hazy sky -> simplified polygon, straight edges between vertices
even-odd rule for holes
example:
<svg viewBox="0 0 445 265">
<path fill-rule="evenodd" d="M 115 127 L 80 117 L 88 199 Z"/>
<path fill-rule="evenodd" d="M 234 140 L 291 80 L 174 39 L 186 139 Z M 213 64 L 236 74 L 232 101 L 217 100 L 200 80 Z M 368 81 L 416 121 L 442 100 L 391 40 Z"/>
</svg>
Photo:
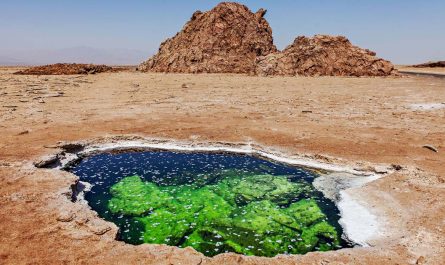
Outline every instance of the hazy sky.
<svg viewBox="0 0 445 265">
<path fill-rule="evenodd" d="M 105 1 L 83 0 L 70 1 L 64 0 L 0 0 L 0 55 L 6 56 L 12 50 L 58 49 L 84 46 L 105 49 L 122 48 L 140 50 L 149 53 L 155 53 L 161 41 L 179 31 L 195 10 L 209 10 L 220 1 L 176 0 L 116 1 L 110 0 Z M 376 51 L 379 56 L 403 64 L 415 63 L 431 60 L 445 60 L 445 0 L 412 1 L 408 0 L 353 0 L 345 1 L 323 0 L 299 1 L 295 0 L 255 1 L 240 1 L 245 4 L 254 12 L 262 6 L 268 10 L 266 17 L 272 27 L 276 45 L 281 49 L 292 42 L 297 35 L 332 34 L 345 35 L 356 45 Z"/>
</svg>

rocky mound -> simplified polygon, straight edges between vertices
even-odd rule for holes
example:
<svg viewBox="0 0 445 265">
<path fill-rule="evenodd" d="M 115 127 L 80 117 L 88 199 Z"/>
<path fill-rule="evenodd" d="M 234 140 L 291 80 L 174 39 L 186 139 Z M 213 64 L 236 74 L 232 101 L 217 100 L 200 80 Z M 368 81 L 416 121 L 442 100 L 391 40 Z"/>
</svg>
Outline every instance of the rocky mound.
<svg viewBox="0 0 445 265">
<path fill-rule="evenodd" d="M 317 35 L 312 38 L 302 36 L 295 39 L 294 43 L 281 52 L 274 53 L 257 59 L 256 75 L 280 75 L 295 76 L 297 75 L 308 76 L 386 76 L 395 74 L 396 72 L 393 65 L 388 61 L 377 58 L 375 53 L 369 50 L 360 48 L 352 45 L 348 39 L 342 36 Z"/>
<path fill-rule="evenodd" d="M 210 11 L 203 13 L 199 11 L 195 12 L 190 20 L 176 36 L 162 43 L 157 54 L 139 66 L 140 71 L 161 72 L 194 73 L 242 73 L 264 75 L 284 75 L 293 76 L 297 75 L 312 76 L 328 75 L 333 76 L 386 76 L 396 74 L 394 67 L 390 62 L 377 58 L 374 52 L 354 46 L 345 37 L 337 36 L 317 35 L 313 38 L 299 37 L 283 51 L 279 53 L 273 43 L 272 31 L 268 23 L 264 18 L 266 11 L 262 9 L 255 13 L 251 12 L 246 6 L 236 3 L 223 2 Z"/>
<path fill-rule="evenodd" d="M 439 61 L 435 62 L 430 62 L 422 64 L 414 65 L 411 67 L 422 68 L 432 68 L 441 67 L 445 67 L 445 61 Z"/>
<path fill-rule="evenodd" d="M 236 3 L 222 2 L 210 11 L 204 13 L 200 11 L 195 12 L 190 20 L 178 34 L 162 43 L 158 53 L 150 59 L 140 65 L 139 70 L 143 71 L 164 72 L 195 73 L 255 73 L 255 61 L 258 56 L 263 56 L 277 51 L 273 43 L 272 31 L 268 23 L 264 18 L 266 11 L 262 9 L 253 14 L 246 6 Z"/>
<path fill-rule="evenodd" d="M 67 75 L 88 74 L 93 74 L 105 72 L 110 72 L 115 71 L 113 68 L 105 65 L 81 64 L 73 64 L 60 63 L 56 64 L 41 66 L 32 67 L 28 69 L 14 73 L 20 75 Z"/>
</svg>

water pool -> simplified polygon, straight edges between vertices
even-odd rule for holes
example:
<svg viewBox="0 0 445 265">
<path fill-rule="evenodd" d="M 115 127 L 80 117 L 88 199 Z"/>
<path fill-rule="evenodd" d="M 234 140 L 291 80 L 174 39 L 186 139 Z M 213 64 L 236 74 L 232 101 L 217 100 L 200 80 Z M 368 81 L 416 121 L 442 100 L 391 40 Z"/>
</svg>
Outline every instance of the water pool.
<svg viewBox="0 0 445 265">
<path fill-rule="evenodd" d="M 286 165 L 248 155 L 221 153 L 187 153 L 164 151 L 148 151 L 142 152 L 102 153 L 84 158 L 67 170 L 79 176 L 80 180 L 92 184 L 91 190 L 85 194 L 85 198 L 92 209 L 98 212 L 99 216 L 114 223 L 120 228 L 118 239 L 133 244 L 151 243 L 185 247 L 190 246 L 208 256 L 229 252 L 259 256 L 274 256 L 278 254 L 302 254 L 312 251 L 322 251 L 333 250 L 350 246 L 341 238 L 342 230 L 338 223 L 339 213 L 334 203 L 326 198 L 311 185 L 317 174 L 306 169 Z"/>
</svg>

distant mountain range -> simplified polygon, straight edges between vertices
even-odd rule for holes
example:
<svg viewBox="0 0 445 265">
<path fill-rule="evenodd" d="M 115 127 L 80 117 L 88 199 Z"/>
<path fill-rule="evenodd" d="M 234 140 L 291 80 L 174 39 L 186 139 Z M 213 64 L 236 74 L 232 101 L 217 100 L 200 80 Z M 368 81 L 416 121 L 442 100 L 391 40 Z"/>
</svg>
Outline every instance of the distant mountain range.
<svg viewBox="0 0 445 265">
<path fill-rule="evenodd" d="M 26 65 L 22 62 L 20 62 L 20 60 L 6 56 L 4 56 L 0 55 L 0 66 L 15 66 Z"/>
<path fill-rule="evenodd" d="M 149 52 L 129 49 L 100 49 L 83 46 L 76 47 L 61 49 L 56 49 L 52 50 L 48 49 L 44 50 L 22 50 L 0 51 L 0 65 L 10 66 L 31 65 L 40 65 L 58 63 L 88 63 L 114 65 L 136 65 L 148 59 L 150 55 Z"/>
</svg>

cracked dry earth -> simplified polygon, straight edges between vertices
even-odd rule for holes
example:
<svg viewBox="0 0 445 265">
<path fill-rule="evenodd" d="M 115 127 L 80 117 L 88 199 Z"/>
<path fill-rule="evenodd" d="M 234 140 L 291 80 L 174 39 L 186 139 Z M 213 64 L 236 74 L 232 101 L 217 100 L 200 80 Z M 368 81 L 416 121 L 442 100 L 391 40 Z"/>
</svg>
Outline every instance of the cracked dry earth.
<svg viewBox="0 0 445 265">
<path fill-rule="evenodd" d="M 88 264 L 375 264 L 445 264 L 445 108 L 437 107 L 445 102 L 445 79 L 424 77 L 382 78 L 344 78 L 322 77 L 317 78 L 287 77 L 264 78 L 239 75 L 210 75 L 148 74 L 133 72 L 108 73 L 84 76 L 16 76 L 11 73 L 18 69 L 0 68 L 0 231 L 0 264 L 55 264 L 65 263 Z M 402 169 L 387 175 L 362 187 L 348 191 L 352 197 L 378 217 L 380 231 L 367 241 L 370 246 L 292 256 L 281 255 L 274 258 L 245 257 L 240 255 L 226 254 L 208 258 L 190 248 L 184 249 L 160 245 L 133 246 L 114 240 L 117 227 L 98 218 L 86 205 L 71 202 L 69 198 L 70 188 L 77 178 L 67 172 L 36 168 L 31 164 L 44 156 L 60 152 L 58 144 L 121 135 L 135 135 L 144 137 L 206 142 L 251 142 L 278 149 L 287 154 L 310 154 L 329 163 L 330 159 L 366 171 L 373 165 L 401 165 Z M 434 104 L 435 108 L 412 108 L 418 104 Z M 440 152 L 421 147 L 426 144 L 434 146 Z"/>
</svg>

